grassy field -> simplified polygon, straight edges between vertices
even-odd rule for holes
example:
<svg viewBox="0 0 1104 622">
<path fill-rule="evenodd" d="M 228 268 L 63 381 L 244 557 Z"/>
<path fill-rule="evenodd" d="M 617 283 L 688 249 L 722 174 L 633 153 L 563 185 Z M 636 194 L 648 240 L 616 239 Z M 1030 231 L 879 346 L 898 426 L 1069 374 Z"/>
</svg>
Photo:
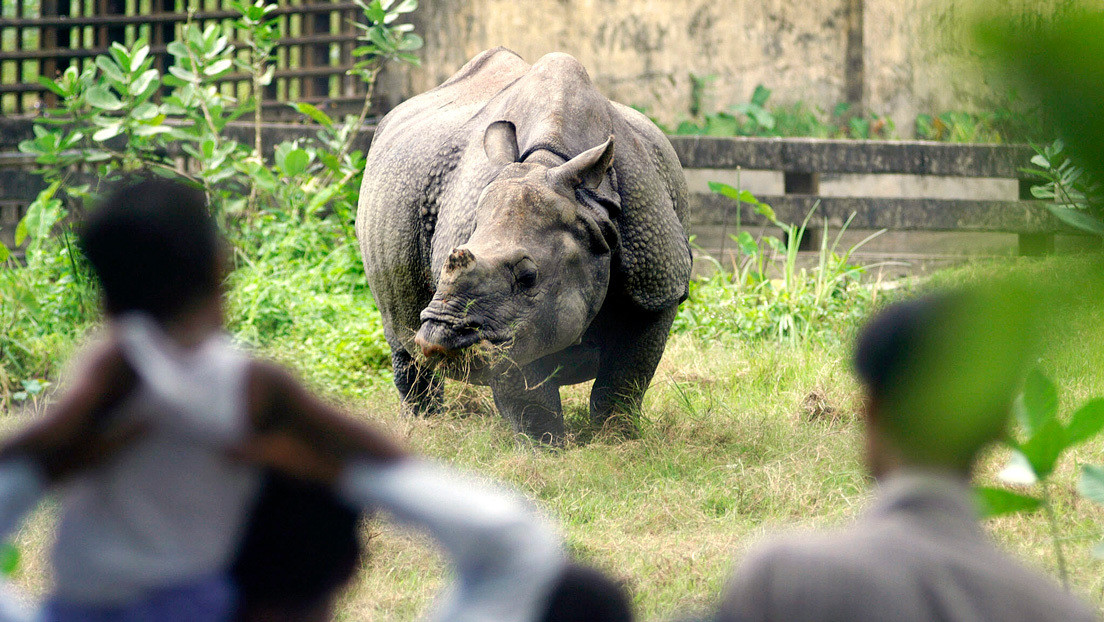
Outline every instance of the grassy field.
<svg viewBox="0 0 1104 622">
<path fill-rule="evenodd" d="M 563 527 L 571 552 L 622 579 L 630 589 L 641 620 L 662 620 L 709 608 L 733 566 L 756 541 L 782 530 L 838 526 L 862 511 L 871 498 L 861 459 L 858 390 L 849 370 L 849 343 L 856 324 L 849 320 L 834 328 L 839 338 L 793 345 L 734 337 L 708 340 L 683 334 L 673 336 L 648 395 L 639 435 L 629 440 L 591 428 L 586 419 L 588 384 L 564 389 L 569 436 L 565 450 L 553 453 L 519 440 L 495 413 L 488 390 L 449 383 L 447 412 L 429 419 L 401 418 L 397 396 L 385 372 L 364 361 L 364 352 L 304 355 L 330 342 L 321 334 L 313 345 L 294 329 L 262 346 L 261 351 L 295 368 L 311 383 L 365 418 L 379 423 L 414 450 L 517 486 Z M 338 620 L 411 620 L 423 612 L 448 572 L 435 548 L 423 538 L 375 521 L 366 525 L 371 554 L 339 607 Z M 1062 411 L 1067 414 L 1088 397 L 1104 394 L 1104 316 L 1099 305 L 1062 305 L 1055 309 L 1041 365 L 1059 385 Z M 1059 466 L 1054 494 L 1074 590 L 1100 607 L 1104 604 L 1104 567 L 1089 556 L 1091 545 L 1104 538 L 1104 510 L 1076 496 L 1078 463 L 1104 463 L 1104 443 L 1097 439 Z M 1054 556 L 1042 514 L 993 520 L 987 525 L 996 542 L 1029 564 L 1055 575 Z M 18 581 L 37 593 L 45 589 L 44 549 L 52 515 L 48 507 L 26 526 L 19 539 L 25 557 Z M 981 278 L 1006 269 L 1004 264 L 956 270 L 936 275 L 935 283 L 950 284 Z M 1027 265 L 1043 279 L 1070 273 L 1068 259 Z M 998 449 L 982 464 L 978 481 L 993 484 L 1005 455 Z M 354 315 L 332 319 L 345 332 L 372 331 L 375 324 Z M 21 425 L 30 414 L 4 418 L 5 427 Z"/>
</svg>

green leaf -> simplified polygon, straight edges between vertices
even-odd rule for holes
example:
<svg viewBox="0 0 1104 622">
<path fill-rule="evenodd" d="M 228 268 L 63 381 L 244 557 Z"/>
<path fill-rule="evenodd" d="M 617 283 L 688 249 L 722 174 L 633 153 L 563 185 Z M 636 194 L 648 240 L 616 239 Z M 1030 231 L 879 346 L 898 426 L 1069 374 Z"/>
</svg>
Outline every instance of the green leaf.
<svg viewBox="0 0 1104 622">
<path fill-rule="evenodd" d="M 1037 369 L 1033 369 L 1026 377 L 1023 392 L 1023 406 L 1024 426 L 1029 436 L 1034 435 L 1036 430 L 1048 421 L 1053 420 L 1057 411 L 1058 401 L 1057 390 L 1053 383 Z"/>
<path fill-rule="evenodd" d="M 11 577 L 16 571 L 20 565 L 21 557 L 19 549 L 10 543 L 5 543 L 0 548 L 0 574 L 6 577 Z"/>
<path fill-rule="evenodd" d="M 1017 485 L 1032 485 L 1038 482 L 1038 478 L 1030 462 L 1023 453 L 1017 450 L 1013 450 L 1009 460 L 1005 467 L 998 474 L 998 478 L 1007 483 Z"/>
<path fill-rule="evenodd" d="M 117 62 L 120 69 L 129 66 L 130 56 L 129 51 L 120 42 L 116 41 L 110 45 L 109 52 L 116 62 Z"/>
<path fill-rule="evenodd" d="M 130 66 L 130 70 L 132 73 L 136 72 L 141 68 L 142 64 L 146 59 L 150 51 L 148 45 L 141 45 L 134 53 L 131 59 Z"/>
<path fill-rule="evenodd" d="M 10 257 L 11 253 L 7 246 L 2 242 L 0 242 L 0 263 L 6 262 Z"/>
<path fill-rule="evenodd" d="M 1041 500 L 1035 497 L 1018 493 L 1003 489 L 988 487 L 974 487 L 975 499 L 978 506 L 979 512 L 983 518 L 987 518 L 1023 512 L 1031 512 L 1042 506 Z"/>
<path fill-rule="evenodd" d="M 364 12 L 370 21 L 375 22 L 383 22 L 386 17 L 386 13 L 377 0 L 372 2 Z"/>
<path fill-rule="evenodd" d="M 742 252 L 748 256 L 757 256 L 760 251 L 758 244 L 748 231 L 740 231 L 740 233 L 734 238 Z"/>
<path fill-rule="evenodd" d="M 158 106 L 149 102 L 145 102 L 135 107 L 131 113 L 131 116 L 135 119 L 141 121 L 148 121 L 157 117 L 160 111 Z"/>
<path fill-rule="evenodd" d="M 15 233 L 15 242 L 17 246 L 22 244 L 28 237 L 39 239 L 45 236 L 61 217 L 60 202 L 54 197 L 61 183 L 60 179 L 54 182 L 40 193 L 33 202 L 29 205 L 25 214 L 18 224 Z"/>
<path fill-rule="evenodd" d="M 752 204 L 757 204 L 759 201 L 749 190 L 739 190 L 727 184 L 719 182 L 708 182 L 708 186 L 712 192 L 725 196 L 734 200 Z"/>
<path fill-rule="evenodd" d="M 274 76 L 275 69 L 275 65 L 269 65 L 266 69 L 264 73 L 259 77 L 258 82 L 261 86 L 267 86 L 271 83 Z"/>
<path fill-rule="evenodd" d="M 189 56 L 187 47 L 179 40 L 175 40 L 167 45 L 167 50 L 172 56 L 186 58 Z"/>
<path fill-rule="evenodd" d="M 158 69 L 149 69 L 140 75 L 129 85 L 128 90 L 131 95 L 138 96 L 143 94 L 149 89 L 153 82 L 159 75 Z"/>
<path fill-rule="evenodd" d="M 1085 465 L 1082 469 L 1082 472 L 1078 487 L 1079 491 L 1084 497 L 1104 506 L 1104 466 Z"/>
<path fill-rule="evenodd" d="M 161 134 L 168 134 L 172 133 L 172 128 L 164 125 L 139 125 L 134 130 L 134 134 L 138 136 L 145 137 Z"/>
<path fill-rule="evenodd" d="M 756 201 L 754 205 L 755 211 L 765 217 L 773 223 L 786 229 L 787 227 L 783 226 L 783 224 L 779 222 L 772 207 L 767 204 Z"/>
<path fill-rule="evenodd" d="M 1096 398 L 1087 402 L 1074 412 L 1067 428 L 1067 443 L 1071 446 L 1088 440 L 1098 435 L 1104 427 L 1104 398 Z"/>
<path fill-rule="evenodd" d="M 106 87 L 101 85 L 97 85 L 89 89 L 86 95 L 88 103 L 97 108 L 108 111 L 115 111 L 121 109 L 123 106 L 122 102 Z"/>
<path fill-rule="evenodd" d="M 334 126 L 334 121 L 322 111 L 316 107 L 308 103 L 296 103 L 291 105 L 300 113 L 312 119 L 318 123 L 328 128 Z"/>
<path fill-rule="evenodd" d="M 107 77 L 120 83 L 125 82 L 126 77 L 119 65 L 117 64 L 108 56 L 101 55 L 96 57 L 95 64 Z"/>
<path fill-rule="evenodd" d="M 1100 236 L 1104 236 L 1104 222 L 1083 211 L 1078 209 L 1065 207 L 1058 205 L 1049 204 L 1045 206 L 1053 215 L 1066 224 L 1085 232 Z"/>
<path fill-rule="evenodd" d="M 309 155 L 304 149 L 298 148 L 288 152 L 285 157 L 282 171 L 286 177 L 293 177 L 302 174 L 306 169 L 309 163 Z"/>
<path fill-rule="evenodd" d="M 192 72 L 179 65 L 174 65 L 169 68 L 169 72 L 174 76 L 187 83 L 192 83 L 197 81 L 197 76 Z"/>
<path fill-rule="evenodd" d="M 1040 479 L 1044 479 L 1051 473 L 1058 458 L 1067 447 L 1066 431 L 1056 419 L 1052 418 L 1043 423 L 1036 431 L 1029 440 L 1020 446 L 1020 450 L 1030 463 L 1035 473 Z"/>
<path fill-rule="evenodd" d="M 217 76 L 227 71 L 232 68 L 233 63 L 232 59 L 224 58 L 213 63 L 204 69 L 204 73 L 209 76 Z"/>
<path fill-rule="evenodd" d="M 761 108 L 765 105 L 771 94 L 771 90 L 767 88 L 763 85 L 759 83 L 754 90 L 751 99 L 751 103 Z"/>
<path fill-rule="evenodd" d="M 14 242 L 17 247 L 22 245 L 28 234 L 28 228 L 26 216 L 17 223 L 17 225 L 14 234 Z"/>
<path fill-rule="evenodd" d="M 96 141 L 106 141 L 118 135 L 122 132 L 122 126 L 120 122 L 119 124 L 104 127 L 93 134 L 92 138 Z"/>
<path fill-rule="evenodd" d="M 37 76 L 37 82 L 59 96 L 63 97 L 67 96 L 67 92 L 55 81 L 45 76 Z"/>
<path fill-rule="evenodd" d="M 397 48 L 401 51 L 414 51 L 422 48 L 424 44 L 424 40 L 419 35 L 410 33 L 404 35 Z"/>
</svg>

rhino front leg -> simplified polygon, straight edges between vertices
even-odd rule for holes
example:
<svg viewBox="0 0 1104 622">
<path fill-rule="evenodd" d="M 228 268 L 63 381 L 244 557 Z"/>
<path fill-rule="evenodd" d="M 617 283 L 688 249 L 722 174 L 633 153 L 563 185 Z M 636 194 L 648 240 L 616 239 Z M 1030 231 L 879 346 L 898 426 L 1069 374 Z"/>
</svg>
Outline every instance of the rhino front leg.
<svg viewBox="0 0 1104 622">
<path fill-rule="evenodd" d="M 417 364 L 412 355 L 404 349 L 399 341 L 388 338 L 388 342 L 391 348 L 395 384 L 401 396 L 404 411 L 410 414 L 421 416 L 431 415 L 439 411 L 443 405 L 444 385 L 442 378 L 430 370 Z"/>
<path fill-rule="evenodd" d="M 496 407 L 500 414 L 511 423 L 515 430 L 525 434 L 531 438 L 547 445 L 558 446 L 563 445 L 564 425 L 558 384 L 546 375 L 518 370 L 511 370 L 500 375 L 491 385 Z"/>
<path fill-rule="evenodd" d="M 653 377 L 664 350 L 671 326 L 677 312 L 677 306 L 657 313 L 648 313 L 632 309 L 627 309 L 609 316 L 603 327 L 603 338 L 600 350 L 598 370 L 590 397 L 590 412 L 592 421 L 601 425 L 614 415 L 625 416 L 628 422 L 635 422 L 641 408 L 643 397 Z"/>
</svg>

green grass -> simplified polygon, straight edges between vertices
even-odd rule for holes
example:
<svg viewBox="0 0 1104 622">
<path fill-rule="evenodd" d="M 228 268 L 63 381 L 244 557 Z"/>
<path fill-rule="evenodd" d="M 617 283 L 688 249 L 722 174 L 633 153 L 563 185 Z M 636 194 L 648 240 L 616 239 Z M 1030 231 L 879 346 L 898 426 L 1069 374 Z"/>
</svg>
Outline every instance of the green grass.
<svg viewBox="0 0 1104 622">
<path fill-rule="evenodd" d="M 753 543 L 783 529 L 839 526 L 855 516 L 869 502 L 869 485 L 860 458 L 859 394 L 849 370 L 849 337 L 860 320 L 851 310 L 831 322 L 838 339 L 812 339 L 796 345 L 720 332 L 687 331 L 673 336 L 646 399 L 639 434 L 630 440 L 589 426 L 586 416 L 588 384 L 563 389 L 568 435 L 565 450 L 553 454 L 519 441 L 494 411 L 488 390 L 449 383 L 446 412 L 428 419 L 403 418 L 378 341 L 379 320 L 357 273 L 355 251 L 341 244 L 319 245 L 309 241 L 299 245 L 276 244 L 257 252 L 267 260 L 244 262 L 229 282 L 231 327 L 260 351 L 292 367 L 312 386 L 389 431 L 415 451 L 517 486 L 561 525 L 571 551 L 627 583 L 642 620 L 662 620 L 710 607 L 733 566 Z M 1097 268 L 1076 259 L 1017 262 L 1038 281 L 1064 281 L 1080 287 L 1054 303 L 1041 365 L 1058 385 L 1065 415 L 1088 397 L 1104 394 L 1104 327 L 1099 292 L 1080 277 Z M 442 558 L 428 540 L 376 520 L 365 526 L 371 542 L 363 570 L 340 604 L 338 620 L 416 619 L 446 579 Z M 1089 556 L 1090 545 L 1104 538 L 1104 512 L 1075 495 L 1078 463 L 1104 463 L 1104 442 L 1097 440 L 1081 447 L 1057 470 L 1055 494 L 1075 592 L 1103 607 L 1104 572 Z M 1042 515 L 997 519 L 986 525 L 997 543 L 1028 563 L 1054 575 L 1054 561 Z M 52 518 L 47 508 L 25 527 L 18 542 L 26 554 L 18 582 L 37 594 L 46 589 L 44 555 Z M 992 263 L 945 271 L 897 296 L 933 287 L 992 278 L 1009 270 L 1009 263 Z M 978 481 L 992 484 L 1004 458 L 998 449 L 983 462 Z M 22 425 L 30 416 L 17 414 L 1 420 L 8 430 Z M 335 232 L 317 231 L 319 240 Z"/>
</svg>

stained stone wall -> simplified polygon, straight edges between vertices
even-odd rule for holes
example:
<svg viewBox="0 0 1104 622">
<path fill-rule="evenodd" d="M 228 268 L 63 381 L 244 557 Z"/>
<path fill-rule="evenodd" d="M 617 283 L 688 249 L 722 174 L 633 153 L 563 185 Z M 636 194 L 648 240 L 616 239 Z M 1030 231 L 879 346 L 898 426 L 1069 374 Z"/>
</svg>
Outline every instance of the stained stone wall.
<svg viewBox="0 0 1104 622">
<path fill-rule="evenodd" d="M 996 89 L 991 75 L 983 70 L 968 38 L 968 25 L 975 3 L 967 0 L 423 0 L 414 20 L 426 40 L 422 68 L 392 71 L 381 78 L 380 91 L 391 104 L 439 84 L 476 53 L 499 44 L 512 49 L 531 62 L 551 51 L 566 51 L 584 62 L 597 86 L 612 99 L 641 107 L 666 124 L 687 117 L 691 101 L 691 75 L 712 76 L 702 108 L 715 111 L 748 100 L 757 83 L 773 89 L 772 103 L 806 102 L 829 110 L 839 102 L 854 101 L 872 112 L 892 116 L 901 135 L 909 136 L 917 113 L 992 106 Z M 1030 18 L 1069 4 L 1069 0 L 1000 0 L 1001 11 Z"/>
</svg>

